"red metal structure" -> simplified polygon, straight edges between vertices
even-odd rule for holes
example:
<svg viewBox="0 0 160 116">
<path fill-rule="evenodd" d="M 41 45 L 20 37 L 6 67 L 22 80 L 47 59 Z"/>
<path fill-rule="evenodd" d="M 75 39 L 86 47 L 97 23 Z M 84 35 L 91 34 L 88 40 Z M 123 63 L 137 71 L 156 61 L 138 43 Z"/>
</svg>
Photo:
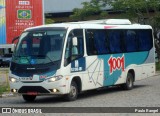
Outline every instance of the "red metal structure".
<svg viewBox="0 0 160 116">
<path fill-rule="evenodd" d="M 43 24 L 43 1 L 41 0 L 6 0 L 6 43 L 8 44 L 12 43 L 12 39 L 16 37 L 17 36 L 19 36 L 24 29 L 30 27 L 41 25 Z"/>
</svg>

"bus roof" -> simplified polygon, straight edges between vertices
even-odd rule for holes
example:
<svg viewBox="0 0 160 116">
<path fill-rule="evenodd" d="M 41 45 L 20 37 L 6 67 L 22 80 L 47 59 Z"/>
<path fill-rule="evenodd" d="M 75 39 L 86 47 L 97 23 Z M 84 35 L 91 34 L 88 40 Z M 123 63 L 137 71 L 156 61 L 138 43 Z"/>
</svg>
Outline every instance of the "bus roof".
<svg viewBox="0 0 160 116">
<path fill-rule="evenodd" d="M 28 28 L 24 31 L 30 31 L 28 30 L 43 28 L 52 27 L 67 28 L 65 29 L 71 28 L 75 28 L 90 29 L 151 29 L 153 28 L 149 25 L 132 24 L 131 23 L 128 19 L 113 19 L 111 20 L 97 20 L 87 21 L 73 22 L 59 23 L 44 25 Z M 109 23 L 106 22 L 108 21 Z"/>
</svg>

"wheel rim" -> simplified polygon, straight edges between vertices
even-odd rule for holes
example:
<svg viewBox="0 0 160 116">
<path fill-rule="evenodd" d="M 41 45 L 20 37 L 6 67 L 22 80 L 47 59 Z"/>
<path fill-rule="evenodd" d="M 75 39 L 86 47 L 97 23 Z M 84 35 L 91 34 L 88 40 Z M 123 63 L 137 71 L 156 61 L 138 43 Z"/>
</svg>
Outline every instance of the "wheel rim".
<svg viewBox="0 0 160 116">
<path fill-rule="evenodd" d="M 71 86 L 70 94 L 70 98 L 71 96 L 72 98 L 76 96 L 77 92 L 77 90 L 75 86 Z"/>
</svg>

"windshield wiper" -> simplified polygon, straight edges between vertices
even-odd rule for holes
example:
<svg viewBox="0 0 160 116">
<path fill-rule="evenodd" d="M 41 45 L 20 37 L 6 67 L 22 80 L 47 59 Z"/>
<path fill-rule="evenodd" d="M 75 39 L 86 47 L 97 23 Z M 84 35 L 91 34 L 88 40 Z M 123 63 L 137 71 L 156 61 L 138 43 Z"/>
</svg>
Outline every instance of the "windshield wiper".
<svg viewBox="0 0 160 116">
<path fill-rule="evenodd" d="M 40 57 L 38 58 L 45 57 L 43 58 L 47 57 L 51 63 L 52 62 L 54 64 L 55 64 L 53 60 L 47 55 L 43 55 L 39 54 L 41 55 L 29 55 L 35 57 Z"/>
<path fill-rule="evenodd" d="M 54 64 L 55 64 L 53 60 L 47 55 L 45 56 Z"/>
</svg>

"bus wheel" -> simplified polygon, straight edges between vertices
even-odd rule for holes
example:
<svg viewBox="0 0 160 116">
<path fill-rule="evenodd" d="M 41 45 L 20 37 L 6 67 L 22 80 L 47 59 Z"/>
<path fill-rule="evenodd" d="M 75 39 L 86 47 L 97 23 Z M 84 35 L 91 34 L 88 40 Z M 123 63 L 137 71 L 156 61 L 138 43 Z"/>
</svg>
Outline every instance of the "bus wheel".
<svg viewBox="0 0 160 116">
<path fill-rule="evenodd" d="M 129 72 L 127 75 L 126 82 L 125 84 L 122 84 L 122 88 L 126 90 L 131 90 L 133 88 L 134 82 L 133 76 L 132 73 Z"/>
<path fill-rule="evenodd" d="M 24 100 L 28 102 L 33 102 L 35 100 L 36 96 L 37 95 L 22 95 Z"/>
<path fill-rule="evenodd" d="M 77 85 L 73 80 L 71 83 L 70 90 L 69 94 L 68 94 L 65 96 L 66 100 L 71 101 L 72 101 L 76 100 L 78 95 L 78 90 Z"/>
</svg>

